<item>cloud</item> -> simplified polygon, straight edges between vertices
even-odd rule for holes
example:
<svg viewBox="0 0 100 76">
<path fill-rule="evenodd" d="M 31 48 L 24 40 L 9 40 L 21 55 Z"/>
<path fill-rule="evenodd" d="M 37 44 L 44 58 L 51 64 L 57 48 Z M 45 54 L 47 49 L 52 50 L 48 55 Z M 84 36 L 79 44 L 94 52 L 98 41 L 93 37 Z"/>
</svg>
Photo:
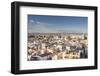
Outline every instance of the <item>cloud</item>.
<svg viewBox="0 0 100 76">
<path fill-rule="evenodd" d="M 53 27 L 50 27 L 50 24 L 37 21 L 33 22 L 35 23 L 29 23 L 28 27 L 28 31 L 31 32 L 46 33 L 51 33 L 56 32 L 56 29 L 55 31 Z"/>
<path fill-rule="evenodd" d="M 29 20 L 30 23 L 34 23 L 36 21 L 33 20 Z"/>
<path fill-rule="evenodd" d="M 56 28 L 54 24 L 50 24 L 45 22 L 36 21 L 32 20 L 30 20 L 28 26 L 28 32 L 31 33 L 35 32 L 38 33 L 56 33 L 60 32 L 63 33 L 64 32 L 68 33 L 81 32 L 79 33 L 84 32 L 84 30 L 81 26 L 80 29 L 76 27 L 67 27 L 67 25 L 65 26 L 64 24 L 65 27 L 61 27 L 64 25 L 59 26 L 60 27 L 56 26 Z M 86 31 L 87 31 L 87 30 L 86 29 Z"/>
</svg>

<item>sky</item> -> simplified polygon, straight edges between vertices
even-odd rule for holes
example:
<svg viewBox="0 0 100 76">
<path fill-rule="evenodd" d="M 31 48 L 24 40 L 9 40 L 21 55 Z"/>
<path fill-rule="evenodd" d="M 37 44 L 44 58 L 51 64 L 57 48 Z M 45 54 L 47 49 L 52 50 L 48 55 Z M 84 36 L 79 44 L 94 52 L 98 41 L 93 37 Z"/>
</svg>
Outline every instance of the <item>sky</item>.
<svg viewBox="0 0 100 76">
<path fill-rule="evenodd" d="M 28 32 L 31 33 L 63 33 L 61 32 L 70 33 L 87 33 L 88 27 L 88 17 L 84 17 L 72 16 L 58 16 L 44 15 L 28 15 Z"/>
</svg>

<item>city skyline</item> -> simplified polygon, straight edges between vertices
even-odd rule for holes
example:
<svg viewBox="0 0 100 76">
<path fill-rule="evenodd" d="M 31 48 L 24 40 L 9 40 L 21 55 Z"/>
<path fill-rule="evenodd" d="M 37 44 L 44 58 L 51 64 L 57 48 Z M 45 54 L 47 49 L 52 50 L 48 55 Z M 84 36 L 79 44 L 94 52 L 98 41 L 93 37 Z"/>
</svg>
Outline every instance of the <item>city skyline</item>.
<svg viewBox="0 0 100 76">
<path fill-rule="evenodd" d="M 88 25 L 88 18 L 87 17 L 83 17 L 71 16 L 52 16 L 48 15 L 50 16 L 44 15 L 28 15 L 28 33 L 36 33 L 34 32 L 39 33 L 60 33 L 64 32 L 68 33 L 66 32 L 73 33 L 77 33 L 75 32 L 80 33 L 87 33 Z"/>
</svg>

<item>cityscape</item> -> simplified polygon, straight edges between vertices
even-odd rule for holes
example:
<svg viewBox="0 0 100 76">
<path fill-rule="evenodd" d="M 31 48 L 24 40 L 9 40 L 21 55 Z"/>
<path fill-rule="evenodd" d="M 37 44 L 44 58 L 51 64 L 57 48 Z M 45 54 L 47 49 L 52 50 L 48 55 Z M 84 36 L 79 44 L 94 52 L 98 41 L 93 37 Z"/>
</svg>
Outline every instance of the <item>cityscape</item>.
<svg viewBox="0 0 100 76">
<path fill-rule="evenodd" d="M 27 51 L 27 59 L 28 61 L 32 61 L 49 60 L 58 60 L 75 59 L 87 59 L 88 57 L 88 41 L 87 24 L 87 17 L 75 17 L 65 16 L 67 17 L 59 16 L 50 16 L 34 15 L 29 15 L 28 18 L 28 34 Z M 64 26 L 60 26 L 63 25 L 65 25 Z M 68 24 L 66 25 L 63 24 Z M 74 21 L 75 19 L 75 23 Z"/>
</svg>

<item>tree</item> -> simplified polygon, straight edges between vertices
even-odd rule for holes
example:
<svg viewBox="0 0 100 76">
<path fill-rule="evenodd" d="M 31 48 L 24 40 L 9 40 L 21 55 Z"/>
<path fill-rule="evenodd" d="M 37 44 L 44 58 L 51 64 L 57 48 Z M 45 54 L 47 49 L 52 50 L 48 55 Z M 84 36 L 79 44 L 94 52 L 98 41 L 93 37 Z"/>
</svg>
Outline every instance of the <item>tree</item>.
<svg viewBox="0 0 100 76">
<path fill-rule="evenodd" d="M 71 38 L 72 37 L 68 36 L 68 40 L 71 40 Z"/>
<path fill-rule="evenodd" d="M 87 36 L 85 35 L 84 34 L 84 39 L 87 40 Z"/>
</svg>

